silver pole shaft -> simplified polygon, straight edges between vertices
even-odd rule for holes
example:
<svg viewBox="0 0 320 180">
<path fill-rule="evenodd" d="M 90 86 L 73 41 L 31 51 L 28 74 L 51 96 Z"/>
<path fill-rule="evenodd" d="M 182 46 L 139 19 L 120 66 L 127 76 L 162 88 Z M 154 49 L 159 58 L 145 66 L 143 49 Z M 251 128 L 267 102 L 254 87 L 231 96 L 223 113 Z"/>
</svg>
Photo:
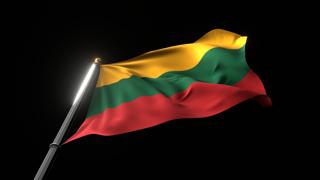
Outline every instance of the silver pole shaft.
<svg viewBox="0 0 320 180">
<path fill-rule="evenodd" d="M 75 101 L 69 111 L 53 142 L 49 145 L 49 149 L 39 169 L 38 170 L 34 180 L 42 180 L 54 156 L 57 150 L 60 146 L 62 140 L 68 128 L 75 113 L 77 109 L 78 108 L 87 88 L 87 86 L 85 87 L 80 87 L 79 92 L 77 92 L 82 94 L 77 95 Z M 94 73 L 93 73 L 99 66 L 100 62 L 100 58 L 96 58 L 94 63 L 90 69 L 83 82 L 81 86 L 89 84 L 92 79 Z M 90 71 L 92 71 L 91 74 L 90 76 Z M 82 91 L 80 90 L 83 89 Z"/>
</svg>

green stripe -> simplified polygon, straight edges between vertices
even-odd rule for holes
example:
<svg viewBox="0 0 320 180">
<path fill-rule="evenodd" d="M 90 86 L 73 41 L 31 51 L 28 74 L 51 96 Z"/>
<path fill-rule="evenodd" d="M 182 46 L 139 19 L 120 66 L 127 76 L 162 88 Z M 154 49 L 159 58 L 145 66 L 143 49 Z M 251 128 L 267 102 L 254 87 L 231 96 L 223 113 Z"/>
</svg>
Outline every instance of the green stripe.
<svg viewBox="0 0 320 180">
<path fill-rule="evenodd" d="M 113 108 L 125 102 L 131 101 L 141 96 L 149 96 L 161 93 L 166 96 L 170 96 L 186 89 L 190 86 L 190 84 L 197 81 L 216 84 L 222 84 L 231 85 L 241 80 L 245 76 L 249 69 L 245 59 L 245 47 L 235 50 L 219 48 L 214 48 L 208 51 L 203 57 L 198 65 L 191 69 L 186 71 L 173 71 L 162 74 L 159 78 L 141 78 L 134 76 L 127 79 L 123 79 L 116 83 L 101 87 L 95 89 L 88 113 L 87 117 L 103 112 L 107 108 Z"/>
</svg>

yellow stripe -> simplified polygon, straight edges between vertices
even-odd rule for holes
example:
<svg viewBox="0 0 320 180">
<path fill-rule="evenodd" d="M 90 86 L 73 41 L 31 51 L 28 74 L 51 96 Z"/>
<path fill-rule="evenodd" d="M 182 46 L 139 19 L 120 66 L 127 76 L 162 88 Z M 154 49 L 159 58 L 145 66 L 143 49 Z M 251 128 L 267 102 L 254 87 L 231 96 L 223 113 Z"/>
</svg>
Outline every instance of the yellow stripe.
<svg viewBox="0 0 320 180">
<path fill-rule="evenodd" d="M 165 48 L 159 50 L 151 51 L 129 60 L 116 63 L 101 65 L 99 78 L 96 86 L 99 87 L 112 84 L 117 82 L 122 79 L 129 78 L 134 75 L 134 76 L 141 77 L 156 78 L 165 73 L 171 71 L 184 71 L 192 68 L 198 64 L 205 53 L 209 50 L 216 47 L 224 48 L 229 49 L 238 49 L 245 45 L 246 41 L 246 37 L 227 31 L 219 29 L 215 29 L 204 35 L 204 36 L 194 43 L 181 45 Z"/>
</svg>

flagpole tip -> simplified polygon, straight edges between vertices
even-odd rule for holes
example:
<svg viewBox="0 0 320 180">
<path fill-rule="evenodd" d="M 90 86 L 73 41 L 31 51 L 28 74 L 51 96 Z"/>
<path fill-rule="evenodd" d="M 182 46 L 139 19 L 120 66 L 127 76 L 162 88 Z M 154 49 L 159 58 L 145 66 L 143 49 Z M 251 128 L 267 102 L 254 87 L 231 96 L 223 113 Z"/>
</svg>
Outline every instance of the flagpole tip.
<svg viewBox="0 0 320 180">
<path fill-rule="evenodd" d="M 94 59 L 94 63 L 97 64 L 101 64 L 101 60 L 102 62 L 101 58 L 98 57 Z"/>
</svg>

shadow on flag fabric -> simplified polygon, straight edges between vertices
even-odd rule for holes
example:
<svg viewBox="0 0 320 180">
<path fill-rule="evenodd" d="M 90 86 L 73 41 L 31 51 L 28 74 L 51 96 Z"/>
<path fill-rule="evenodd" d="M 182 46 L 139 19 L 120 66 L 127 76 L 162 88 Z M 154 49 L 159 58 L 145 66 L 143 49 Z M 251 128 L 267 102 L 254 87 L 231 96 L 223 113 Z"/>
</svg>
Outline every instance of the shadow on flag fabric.
<svg viewBox="0 0 320 180">
<path fill-rule="evenodd" d="M 99 75 L 86 119 L 76 133 L 68 139 L 65 143 L 72 141 L 81 137 L 93 134 L 108 136 L 120 134 L 151 127 L 171 120 L 185 118 L 198 118 L 211 116 L 219 113 L 239 103 L 249 99 L 254 99 L 265 106 L 271 106 L 271 100 L 266 94 L 263 84 L 257 75 L 251 70 L 246 62 L 245 55 L 245 46 L 247 37 L 243 36 L 227 31 L 219 29 L 215 29 L 206 34 L 194 43 L 179 45 L 149 52 L 128 60 L 116 63 L 101 65 Z"/>
</svg>

